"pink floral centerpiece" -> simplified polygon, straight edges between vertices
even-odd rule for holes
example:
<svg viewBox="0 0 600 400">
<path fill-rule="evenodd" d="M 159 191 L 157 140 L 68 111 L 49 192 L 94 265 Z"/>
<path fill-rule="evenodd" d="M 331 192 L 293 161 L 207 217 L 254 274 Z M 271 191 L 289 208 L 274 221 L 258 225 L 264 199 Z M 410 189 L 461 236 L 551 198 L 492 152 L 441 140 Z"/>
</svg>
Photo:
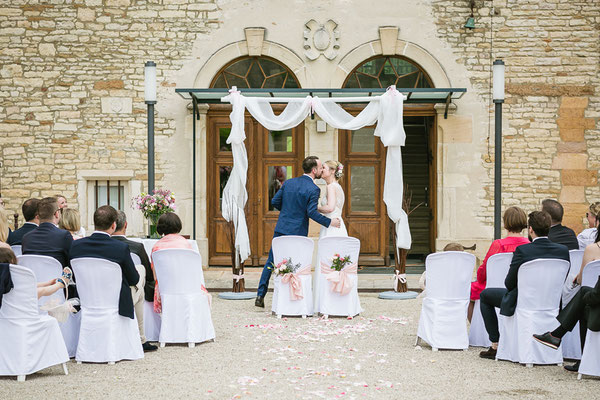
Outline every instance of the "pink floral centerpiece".
<svg viewBox="0 0 600 400">
<path fill-rule="evenodd" d="M 133 206 L 141 211 L 146 219 L 148 219 L 150 223 L 150 238 L 158 238 L 159 236 L 156 231 L 156 225 L 159 218 L 162 215 L 169 212 L 174 212 L 176 208 L 175 203 L 175 196 L 173 192 L 167 189 L 154 189 L 152 195 L 143 192 L 139 195 L 133 198 Z"/>
</svg>

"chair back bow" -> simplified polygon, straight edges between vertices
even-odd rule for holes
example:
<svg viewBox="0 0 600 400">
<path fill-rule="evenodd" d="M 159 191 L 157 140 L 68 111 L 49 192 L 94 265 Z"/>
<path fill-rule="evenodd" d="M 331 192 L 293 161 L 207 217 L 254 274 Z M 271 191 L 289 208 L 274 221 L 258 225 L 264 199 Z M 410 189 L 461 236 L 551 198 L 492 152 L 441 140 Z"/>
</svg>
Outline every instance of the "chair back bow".
<svg viewBox="0 0 600 400">
<path fill-rule="evenodd" d="M 350 279 L 350 275 L 357 275 L 358 267 L 356 263 L 346 266 L 340 271 L 338 271 L 331 269 L 331 266 L 321 261 L 321 273 L 325 274 L 327 279 L 331 284 L 330 288 L 332 292 L 336 292 L 343 296 L 348 294 L 353 289 L 353 285 Z"/>
<path fill-rule="evenodd" d="M 296 273 L 287 273 L 282 276 L 282 283 L 289 284 L 290 295 L 290 299 L 293 300 L 303 299 L 303 293 L 302 286 L 301 275 L 310 275 L 312 266 L 310 264 L 300 268 Z"/>
</svg>

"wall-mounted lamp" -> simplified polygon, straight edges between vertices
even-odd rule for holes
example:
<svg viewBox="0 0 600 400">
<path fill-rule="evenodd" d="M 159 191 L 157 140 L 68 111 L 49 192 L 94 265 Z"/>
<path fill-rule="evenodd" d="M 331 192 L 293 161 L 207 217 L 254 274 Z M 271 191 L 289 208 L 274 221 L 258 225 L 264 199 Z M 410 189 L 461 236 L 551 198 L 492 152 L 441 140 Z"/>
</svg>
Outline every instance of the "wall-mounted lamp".
<svg viewBox="0 0 600 400">
<path fill-rule="evenodd" d="M 475 27 L 474 13 L 473 10 L 475 6 L 475 1 L 473 0 L 470 1 L 470 6 L 471 12 L 470 16 L 467 20 L 464 26 L 465 28 L 470 29 L 474 29 Z"/>
</svg>

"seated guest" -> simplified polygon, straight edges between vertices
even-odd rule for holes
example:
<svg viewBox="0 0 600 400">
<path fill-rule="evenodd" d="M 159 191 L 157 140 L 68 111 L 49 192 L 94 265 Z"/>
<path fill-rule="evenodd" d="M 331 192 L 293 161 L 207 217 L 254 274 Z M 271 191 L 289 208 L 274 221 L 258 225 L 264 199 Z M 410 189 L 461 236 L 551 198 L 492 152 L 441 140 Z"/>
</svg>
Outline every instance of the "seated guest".
<svg viewBox="0 0 600 400">
<path fill-rule="evenodd" d="M 152 247 L 152 253 L 159 250 L 178 248 L 191 249 L 191 246 L 185 238 L 179 234 L 182 228 L 182 223 L 179 217 L 174 213 L 170 212 L 162 215 L 159 219 L 157 225 L 157 233 L 164 236 Z M 156 282 L 154 296 L 154 311 L 158 313 L 162 312 L 161 300 L 158 286 L 158 282 Z M 152 268 L 155 281 L 156 281 L 156 274 L 152 263 Z"/>
<path fill-rule="evenodd" d="M 60 213 L 56 197 L 48 197 L 41 200 L 38 205 L 38 213 L 40 224 L 37 228 L 23 236 L 22 243 L 22 254 L 26 255 L 29 254 L 49 256 L 54 258 L 60 262 L 63 267 L 69 266 L 69 253 L 73 239 L 72 235 L 67 231 L 57 227 L 60 217 Z"/>
<path fill-rule="evenodd" d="M 111 206 L 106 205 L 98 208 L 93 215 L 95 230 L 91 236 L 72 242 L 70 253 L 70 259 L 89 257 L 105 259 L 119 264 L 122 271 L 122 285 L 119 300 L 119 315 L 134 319 L 134 304 L 132 298 L 130 287 L 136 285 L 140 278 L 131 258 L 129 247 L 125 244 L 111 238 L 110 234 L 114 233 L 116 227 L 117 211 Z"/>
<path fill-rule="evenodd" d="M 140 276 L 140 280 L 136 286 L 131 288 L 133 301 L 141 339 L 144 351 L 152 351 L 157 349 L 157 346 L 151 344 L 146 340 L 144 328 L 144 299 L 152 303 L 154 299 L 154 290 L 155 284 L 154 277 L 149 259 L 142 243 L 131 241 L 126 238 L 127 221 L 124 211 L 118 211 L 118 216 L 116 222 L 116 227 L 114 232 L 111 237 L 128 245 L 130 253 L 136 254 L 140 258 L 142 265 L 135 265 L 137 271 Z"/>
<path fill-rule="evenodd" d="M 589 227 L 581 232 L 577 237 L 578 242 L 580 250 L 584 250 L 586 247 L 588 245 L 596 242 L 597 230 L 597 226 L 600 221 L 598 217 L 600 214 L 600 202 L 595 202 L 589 206 L 589 210 L 586 213 L 586 217 L 589 223 Z"/>
<path fill-rule="evenodd" d="M 558 349 L 562 338 L 567 332 L 571 331 L 579 321 L 580 327 L 580 335 L 582 351 L 585 343 L 586 334 L 588 329 L 594 332 L 600 332 L 600 276 L 594 288 L 583 286 L 571 301 L 558 314 L 557 319 L 560 323 L 559 327 L 553 331 L 542 334 L 533 334 L 535 340 L 554 349 Z M 578 360 L 574 365 L 564 367 L 570 371 L 578 371 L 580 363 Z"/>
<path fill-rule="evenodd" d="M 587 245 L 584 251 L 583 257 L 579 272 L 576 276 L 569 275 L 566 280 L 563 288 L 562 299 L 562 304 L 564 305 L 571 301 L 572 299 L 580 289 L 580 286 L 582 282 L 582 273 L 587 264 L 596 260 L 600 260 L 600 235 L 597 234 L 593 243 Z"/>
<path fill-rule="evenodd" d="M 67 267 L 64 269 L 61 277 L 50 280 L 51 281 L 37 283 L 37 297 L 49 296 L 53 294 L 58 290 L 66 288 L 68 285 L 72 276 L 72 271 Z M 17 258 L 13 251 L 9 248 L 0 248 L 0 264 L 10 264 L 17 265 Z"/>
<path fill-rule="evenodd" d="M 551 216 L 552 224 L 548 235 L 548 239 L 553 242 L 565 245 L 570 250 L 574 250 L 579 249 L 577 238 L 573 230 L 561 224 L 563 218 L 564 210 L 562 206 L 557 200 L 547 199 L 542 202 L 542 211 L 546 212 Z"/>
<path fill-rule="evenodd" d="M 532 239 L 532 243 L 521 245 L 515 248 L 509 270 L 505 280 L 505 288 L 487 288 L 480 293 L 480 302 L 481 312 L 489 339 L 493 343 L 488 350 L 480 352 L 481 358 L 495 359 L 499 340 L 498 319 L 495 308 L 500 307 L 500 314 L 507 316 L 514 315 L 517 303 L 518 293 L 518 271 L 521 265 L 527 262 L 538 259 L 560 259 L 569 261 L 569 253 L 566 246 L 551 242 L 547 237 L 552 221 L 550 215 L 544 211 L 536 211 L 529 214 L 528 219 L 528 233 Z"/>
<path fill-rule="evenodd" d="M 76 210 L 68 208 L 64 208 L 66 209 L 62 209 L 61 216 L 59 223 L 59 228 L 69 231 L 72 236 L 74 240 L 80 239 L 83 237 L 78 234 L 81 228 L 80 217 L 80 213 Z"/>
<path fill-rule="evenodd" d="M 67 200 L 65 196 L 61 194 L 58 194 L 54 196 L 57 198 L 60 210 L 61 210 L 61 216 L 64 211 L 64 210 L 68 209 L 68 205 Z M 75 233 L 81 238 L 86 236 L 85 230 L 81 224 L 79 230 Z"/>
<path fill-rule="evenodd" d="M 522 235 L 523 229 L 527 228 L 527 216 L 521 208 L 517 207 L 509 207 L 505 212 L 503 216 L 503 223 L 507 233 L 505 238 L 494 240 L 491 244 L 489 249 L 482 263 L 477 270 L 477 280 L 471 283 L 471 300 L 468 311 L 468 320 L 471 321 L 475 301 L 479 299 L 481 291 L 485 290 L 487 278 L 487 262 L 490 257 L 495 254 L 502 253 L 514 252 L 515 248 L 523 244 L 529 243 L 529 240 Z"/>
<path fill-rule="evenodd" d="M 11 247 L 6 243 L 9 235 L 9 225 L 7 216 L 5 212 L 1 207 L 0 209 L 0 247 L 9 248 Z"/>
<path fill-rule="evenodd" d="M 35 198 L 32 198 L 25 201 L 22 206 L 22 211 L 24 218 L 26 222 L 18 229 L 10 233 L 7 242 L 10 246 L 17 245 L 21 245 L 22 239 L 25 234 L 30 232 L 34 230 L 38 227 L 39 223 L 39 219 L 37 210 L 40 200 Z"/>
</svg>

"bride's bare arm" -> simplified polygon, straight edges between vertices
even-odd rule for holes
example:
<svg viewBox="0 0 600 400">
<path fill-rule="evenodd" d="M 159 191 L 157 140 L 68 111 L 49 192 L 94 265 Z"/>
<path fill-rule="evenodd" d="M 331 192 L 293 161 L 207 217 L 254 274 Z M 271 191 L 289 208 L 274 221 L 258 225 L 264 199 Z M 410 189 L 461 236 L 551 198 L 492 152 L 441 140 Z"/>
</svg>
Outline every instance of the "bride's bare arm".
<svg viewBox="0 0 600 400">
<path fill-rule="evenodd" d="M 326 186 L 327 192 L 327 204 L 322 206 L 318 206 L 318 211 L 321 213 L 329 213 L 335 210 L 336 200 L 336 196 L 335 189 L 332 185 L 328 185 Z"/>
</svg>

